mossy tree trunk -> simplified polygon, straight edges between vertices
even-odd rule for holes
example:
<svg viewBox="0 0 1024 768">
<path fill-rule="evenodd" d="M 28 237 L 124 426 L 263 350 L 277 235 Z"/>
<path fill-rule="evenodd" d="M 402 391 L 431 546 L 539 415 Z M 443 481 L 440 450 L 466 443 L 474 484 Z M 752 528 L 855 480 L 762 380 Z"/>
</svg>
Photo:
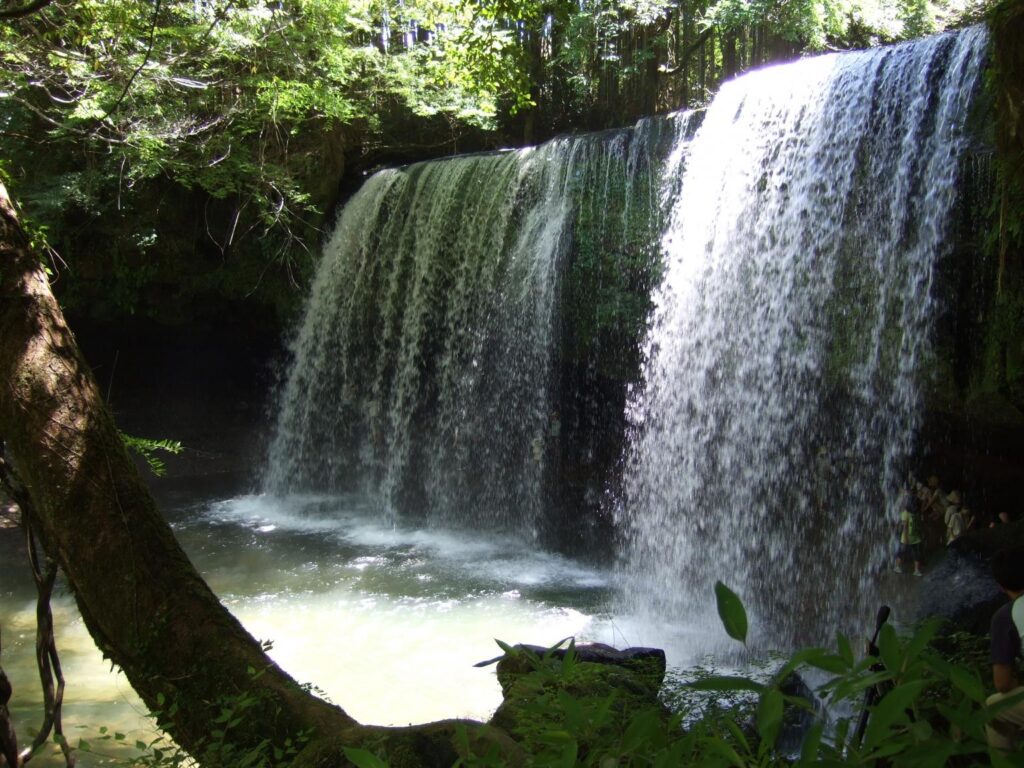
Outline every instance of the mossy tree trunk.
<svg viewBox="0 0 1024 768">
<path fill-rule="evenodd" d="M 309 694 L 271 661 L 260 646 L 218 600 L 183 553 L 128 456 L 111 415 L 53 296 L 43 266 L 31 249 L 4 188 L 0 187 L 0 432 L 34 503 L 47 552 L 60 563 L 89 631 L 104 655 L 123 669 L 132 686 L 151 709 L 162 711 L 161 724 L 177 742 L 194 754 L 203 754 L 224 698 L 245 695 L 250 703 L 235 748 L 250 749 L 265 739 L 278 746 L 304 732 L 313 731 L 317 765 L 344 765 L 342 746 L 362 744 L 386 753 L 400 748 L 405 765 L 450 765 L 456 755 L 452 742 L 456 726 L 450 723 L 411 729 L 364 728 L 342 710 Z M 471 738 L 504 739 L 469 723 Z"/>
</svg>

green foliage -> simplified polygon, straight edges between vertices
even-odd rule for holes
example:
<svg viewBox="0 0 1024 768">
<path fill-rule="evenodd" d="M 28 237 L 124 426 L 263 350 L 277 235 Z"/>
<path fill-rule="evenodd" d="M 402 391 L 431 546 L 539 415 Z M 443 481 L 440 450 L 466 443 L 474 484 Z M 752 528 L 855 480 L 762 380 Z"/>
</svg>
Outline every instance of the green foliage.
<svg viewBox="0 0 1024 768">
<path fill-rule="evenodd" d="M 129 314 L 137 309 L 149 285 L 169 277 L 203 291 L 200 275 L 174 273 L 173 263 L 200 247 L 226 258 L 242 247 L 255 258 L 256 267 L 235 266 L 242 297 L 256 291 L 268 270 L 297 284 L 308 276 L 326 207 L 336 200 L 338 180 L 346 167 L 346 152 L 357 155 L 383 141 L 386 120 L 399 125 L 409 114 L 446 125 L 446 133 L 494 128 L 500 100 L 512 108 L 530 101 L 514 35 L 483 15 L 471 0 L 290 0 L 280 3 L 173 0 L 90 0 L 58 2 L 33 15 L 0 24 L 0 148 L 12 189 L 29 216 L 74 267 L 70 301 L 76 286 L 102 286 L 102 302 Z M 94 246 L 96 256 L 82 252 L 93 236 L 105 241 Z M 214 291 L 230 283 L 219 273 Z"/>
<path fill-rule="evenodd" d="M 872 657 L 856 660 L 848 640 L 838 637 L 836 649 L 808 648 L 793 653 L 765 682 L 749 677 L 701 673 L 687 687 L 700 693 L 713 692 L 724 697 L 724 706 L 697 705 L 693 698 L 675 697 L 676 714 L 669 719 L 652 709 L 630 712 L 624 722 L 615 722 L 615 694 L 598 699 L 574 696 L 568 687 L 576 662 L 567 653 L 568 664 L 546 663 L 542 657 L 533 657 L 536 707 L 549 727 L 531 754 L 530 765 L 634 766 L 689 765 L 746 767 L 796 765 L 926 766 L 969 765 L 991 761 L 996 766 L 1018 764 L 1024 751 L 1005 756 L 989 755 L 983 728 L 994 712 L 985 707 L 986 690 L 981 677 L 989 668 L 983 640 L 960 634 L 937 639 L 938 622 L 925 622 L 906 637 L 887 624 L 879 637 L 881 665 Z M 817 719 L 805 735 L 798 756 L 778 750 L 780 734 L 792 712 L 813 710 L 810 703 L 787 692 L 783 684 L 791 673 L 809 667 L 829 675 L 817 692 L 834 712 L 850 712 L 828 727 Z M 736 638 L 744 637 L 745 612 L 734 592 L 719 584 L 715 589 L 724 626 Z M 869 690 L 878 692 L 861 739 L 855 726 Z M 460 763 L 469 766 L 498 764 L 483 758 Z"/>
<path fill-rule="evenodd" d="M 527 749 L 527 766 L 621 766 L 770 768 L 774 766 L 965 766 L 990 763 L 998 768 L 1020 764 L 1024 750 L 1003 756 L 987 752 L 984 727 L 996 711 L 986 707 L 983 676 L 989 671 L 986 640 L 962 633 L 937 637 L 938 622 L 929 620 L 904 637 L 886 624 L 879 635 L 880 658 L 856 659 L 848 639 L 838 637 L 835 649 L 804 648 L 785 658 L 774 657 L 753 665 L 757 676 L 725 676 L 706 670 L 690 670 L 696 679 L 683 684 L 689 695 L 674 681 L 673 713 L 631 695 L 639 677 L 617 677 L 613 668 L 581 661 L 570 637 L 541 654 L 497 643 L 522 671 L 510 695 L 521 699 L 522 715 L 510 733 Z M 222 698 L 220 713 L 199 762 L 237 766 L 287 765 L 311 736 L 307 732 L 281 747 L 263 741 L 253 745 L 245 729 L 266 703 L 246 692 Z M 797 752 L 780 751 L 780 737 L 795 713 L 814 710 L 812 703 L 790 693 L 784 683 L 792 673 L 807 669 L 823 671 L 828 677 L 816 692 L 834 712 L 846 713 L 827 725 L 816 715 Z M 151 768 L 178 768 L 191 764 L 185 754 L 159 739 L 135 744 L 141 755 L 127 761 L 107 754 L 114 763 Z M 456 730 L 456 746 L 461 756 L 454 768 L 498 768 L 504 765 L 496 745 L 476 754 L 465 727 Z M 736 625 L 743 606 L 727 586 L 715 589 L 724 626 Z M 345 757 L 358 768 L 386 768 L 388 757 L 359 747 L 347 747 Z M 101 729 L 99 737 L 78 747 L 102 755 L 102 742 L 124 743 L 126 736 Z M 878 692 L 861 738 L 857 727 L 867 692 Z M 561 659 L 554 652 L 568 641 Z M 235 733 L 247 747 L 235 747 Z"/>
<path fill-rule="evenodd" d="M 181 453 L 183 447 L 179 441 L 164 439 L 153 439 L 134 437 L 120 431 L 120 438 L 126 447 L 140 456 L 147 464 L 150 470 L 155 476 L 160 477 L 164 475 L 166 470 L 165 464 L 156 454 L 161 451 L 174 455 Z"/>
<path fill-rule="evenodd" d="M 357 768 L 387 768 L 387 764 L 382 760 L 369 751 L 359 748 L 345 747 L 344 751 L 346 758 Z"/>
<path fill-rule="evenodd" d="M 0 24 L 0 155 L 26 215 L 72 267 L 63 283 L 61 301 L 94 315 L 189 312 L 188 297 L 213 294 L 244 302 L 254 295 L 282 315 L 297 303 L 293 289 L 310 278 L 325 216 L 338 199 L 338 181 L 357 164 L 359 172 L 380 155 L 405 158 L 437 153 L 470 135 L 477 146 L 527 142 L 561 130 L 621 125 L 656 111 L 705 102 L 721 79 L 761 63 L 813 49 L 869 44 L 941 27 L 972 3 L 905 0 L 898 8 L 875 0 L 547 0 L 288 0 L 271 3 L 237 0 L 58 0 L 35 14 Z M 599 304 L 600 325 L 633 325 L 647 305 Z"/>
<path fill-rule="evenodd" d="M 101 726 L 93 740 L 79 739 L 76 750 L 100 757 L 105 764 L 120 765 L 130 768 L 183 768 L 194 764 L 190 757 L 162 735 L 158 735 L 146 741 L 136 739 L 132 745 L 125 733 L 115 732 L 111 733 L 107 727 Z M 136 754 L 125 757 L 132 752 Z"/>
<path fill-rule="evenodd" d="M 230 766 L 234 768 L 279 768 L 289 765 L 311 739 L 312 730 L 302 731 L 275 744 L 268 738 L 256 739 L 251 731 L 253 723 L 270 723 L 280 711 L 270 694 L 252 689 L 226 695 L 216 701 L 219 713 L 212 723 L 209 734 L 193 757 L 160 734 L 148 741 L 136 740 L 132 746 L 126 735 L 100 726 L 97 736 L 90 740 L 79 739 L 77 750 L 97 755 L 106 764 L 123 766 L 127 768 L 183 768 L 204 765 Z M 177 714 L 178 701 L 169 702 L 163 694 L 157 694 L 157 708 L 148 714 L 158 723 Z M 362 750 L 355 749 L 349 759 L 361 768 L 371 768 L 384 764 Z M 248 674 L 253 682 L 266 672 L 249 667 Z M 269 649 L 269 643 L 263 642 L 264 650 Z M 122 749 L 110 750 L 112 744 Z"/>
<path fill-rule="evenodd" d="M 718 614 L 728 635 L 732 638 L 746 644 L 748 625 L 745 609 L 739 597 L 722 582 L 717 580 L 714 588 Z"/>
<path fill-rule="evenodd" d="M 865 3 L 853 3 L 846 0 L 799 0 L 795 2 L 788 0 L 722 0 L 712 5 L 705 17 L 706 22 L 723 31 L 733 31 L 763 24 L 776 31 L 784 39 L 799 43 L 813 50 L 825 48 L 828 42 L 842 39 L 848 32 L 851 21 Z"/>
</svg>

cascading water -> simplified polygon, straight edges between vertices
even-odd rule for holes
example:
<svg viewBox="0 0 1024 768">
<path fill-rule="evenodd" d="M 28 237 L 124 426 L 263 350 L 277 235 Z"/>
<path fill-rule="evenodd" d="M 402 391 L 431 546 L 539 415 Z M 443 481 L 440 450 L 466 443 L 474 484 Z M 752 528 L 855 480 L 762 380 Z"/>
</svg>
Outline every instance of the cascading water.
<svg viewBox="0 0 1024 768">
<path fill-rule="evenodd" d="M 982 28 L 854 54 L 829 55 L 752 73 L 723 86 L 692 143 L 683 184 L 662 241 L 667 266 L 648 339 L 644 392 L 631 403 L 634 434 L 620 519 L 626 541 L 622 564 L 628 607 L 639 613 L 696 624 L 714 603 L 712 584 L 720 578 L 743 596 L 764 641 L 821 640 L 872 613 L 878 573 L 890 556 L 896 504 L 920 421 L 922 363 L 929 356 L 929 334 L 936 310 L 932 284 L 955 198 L 957 166 L 966 142 L 965 124 L 979 80 L 986 37 Z"/>
<path fill-rule="evenodd" d="M 561 433 L 553 384 L 560 329 L 561 274 L 567 267 L 567 256 L 585 242 L 612 249 L 650 230 L 657 193 L 653 154 L 685 120 L 655 119 L 628 130 L 556 139 L 536 149 L 466 156 L 377 173 L 345 208 L 324 255 L 294 348 L 295 362 L 284 389 L 266 488 L 272 493 L 337 491 L 365 483 L 387 509 L 445 524 L 466 524 L 535 535 L 544 499 L 545 477 Z M 588 222 L 600 219 L 600 232 Z"/>
</svg>

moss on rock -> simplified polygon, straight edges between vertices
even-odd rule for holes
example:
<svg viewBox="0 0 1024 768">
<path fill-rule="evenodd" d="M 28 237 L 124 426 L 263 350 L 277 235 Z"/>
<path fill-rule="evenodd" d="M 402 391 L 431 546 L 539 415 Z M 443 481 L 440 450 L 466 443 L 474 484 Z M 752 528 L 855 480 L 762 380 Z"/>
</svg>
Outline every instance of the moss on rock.
<svg viewBox="0 0 1024 768">
<path fill-rule="evenodd" d="M 543 764 L 544 756 L 561 745 L 575 742 L 580 759 L 597 743 L 606 744 L 622 736 L 630 722 L 643 712 L 651 713 L 665 724 L 672 715 L 656 698 L 666 670 L 664 652 L 657 649 L 632 649 L 617 651 L 606 646 L 595 645 L 554 652 L 519 645 L 499 661 L 498 677 L 505 698 L 490 722 L 508 732 L 532 758 L 534 764 Z"/>
</svg>

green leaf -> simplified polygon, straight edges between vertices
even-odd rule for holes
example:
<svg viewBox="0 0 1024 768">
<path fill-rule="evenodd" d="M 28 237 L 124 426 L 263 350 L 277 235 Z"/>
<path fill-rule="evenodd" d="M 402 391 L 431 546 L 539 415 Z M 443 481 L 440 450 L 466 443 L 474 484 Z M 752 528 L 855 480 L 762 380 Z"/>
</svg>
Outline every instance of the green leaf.
<svg viewBox="0 0 1024 768">
<path fill-rule="evenodd" d="M 351 747 L 345 747 L 344 751 L 346 758 L 358 768 L 389 768 L 388 764 L 367 750 Z"/>
<path fill-rule="evenodd" d="M 629 722 L 622 740 L 623 749 L 628 752 L 634 752 L 644 744 L 653 743 L 659 735 L 661 725 L 660 712 L 655 709 L 649 709 L 641 712 Z"/>
<path fill-rule="evenodd" d="M 499 639 L 495 638 L 495 642 L 503 652 L 509 655 L 513 655 L 517 652 L 512 646 L 506 643 Z"/>
<path fill-rule="evenodd" d="M 801 761 L 811 763 L 817 760 L 824 730 L 824 724 L 818 720 L 812 724 L 804 738 L 803 744 L 801 748 Z"/>
<path fill-rule="evenodd" d="M 572 733 L 566 730 L 552 730 L 539 733 L 538 738 L 542 741 L 557 744 L 575 743 L 575 739 Z"/>
<path fill-rule="evenodd" d="M 968 669 L 957 665 L 951 665 L 949 672 L 950 680 L 955 686 L 972 700 L 978 703 L 983 703 L 986 698 L 984 686 L 977 674 L 975 670 Z"/>
<path fill-rule="evenodd" d="M 899 673 L 903 665 L 903 656 L 898 635 L 892 625 L 887 623 L 880 629 L 878 646 L 881 658 L 888 672 L 894 675 Z"/>
<path fill-rule="evenodd" d="M 810 666 L 838 675 L 842 674 L 848 671 L 849 667 L 844 657 L 839 655 L 831 654 L 823 649 L 811 648 L 800 654 L 803 662 Z"/>
<path fill-rule="evenodd" d="M 918 742 L 927 742 L 934 736 L 934 731 L 930 723 L 925 720 L 918 720 L 913 723 L 911 727 L 911 732 L 914 738 Z"/>
<path fill-rule="evenodd" d="M 782 724 L 784 705 L 783 695 L 776 689 L 769 689 L 762 695 L 757 708 L 757 725 L 758 733 L 763 743 L 770 747 L 774 746 Z"/>
<path fill-rule="evenodd" d="M 840 655 L 848 667 L 852 667 L 855 662 L 855 657 L 849 640 L 844 634 L 839 634 L 837 637 L 837 644 Z"/>
<path fill-rule="evenodd" d="M 710 752 L 715 753 L 729 764 L 738 768 L 744 768 L 747 764 L 740 756 L 732 746 L 722 739 L 716 737 L 712 737 L 702 742 L 702 746 Z"/>
<path fill-rule="evenodd" d="M 715 591 L 718 614 L 728 635 L 732 638 L 746 644 L 748 625 L 746 611 L 739 597 L 721 581 L 717 581 L 714 587 Z"/>
<path fill-rule="evenodd" d="M 920 680 L 899 685 L 885 694 L 872 710 L 869 719 L 865 739 L 865 745 L 870 747 L 881 744 L 887 736 L 892 725 L 899 720 L 907 717 L 906 712 L 920 696 L 926 685 L 926 681 Z"/>
<path fill-rule="evenodd" d="M 925 622 L 920 626 L 908 643 L 904 651 L 905 658 L 908 663 L 916 660 L 924 648 L 926 648 L 937 633 L 941 625 L 941 620 L 933 619 Z"/>
<path fill-rule="evenodd" d="M 578 746 L 574 740 L 572 743 L 566 745 L 563 750 L 561 758 L 555 766 L 561 766 L 564 768 L 573 768 L 577 765 L 578 750 Z"/>
<path fill-rule="evenodd" d="M 726 726 L 736 743 L 740 745 L 746 753 L 750 753 L 750 746 L 747 737 L 731 717 L 726 719 Z"/>
</svg>

